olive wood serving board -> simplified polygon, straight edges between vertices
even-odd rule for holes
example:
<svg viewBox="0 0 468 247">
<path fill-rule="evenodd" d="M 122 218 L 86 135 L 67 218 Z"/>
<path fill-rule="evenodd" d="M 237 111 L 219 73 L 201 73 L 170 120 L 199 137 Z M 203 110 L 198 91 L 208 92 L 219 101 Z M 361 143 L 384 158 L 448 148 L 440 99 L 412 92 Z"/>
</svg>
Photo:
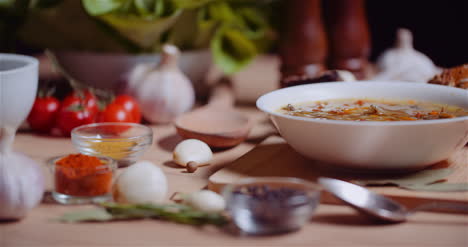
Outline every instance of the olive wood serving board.
<svg viewBox="0 0 468 247">
<path fill-rule="evenodd" d="M 246 177 L 277 176 L 292 177 L 297 177 L 311 181 L 315 181 L 319 176 L 325 176 L 338 178 L 346 180 L 372 178 L 376 176 L 385 177 L 386 174 L 352 173 L 334 168 L 330 169 L 330 166 L 316 161 L 312 161 L 305 158 L 293 150 L 281 137 L 275 136 L 271 136 L 258 145 L 253 149 L 235 161 L 214 173 L 209 178 L 208 188 L 215 191 L 220 191 L 224 185 L 235 182 L 239 179 Z M 379 187 L 371 186 L 370 189 L 376 192 L 383 194 L 401 202 L 410 207 L 423 203 L 436 201 L 447 202 L 463 202 L 468 203 L 468 192 L 439 192 L 417 191 L 407 190 L 389 186 Z M 447 178 L 446 182 L 455 183 L 464 183 L 468 182 L 468 147 L 454 153 L 448 160 L 440 162 L 426 169 L 434 169 L 448 167 L 454 170 Z M 322 202 L 327 203 L 336 203 L 339 201 L 327 193 L 323 193 L 322 198 Z"/>
</svg>

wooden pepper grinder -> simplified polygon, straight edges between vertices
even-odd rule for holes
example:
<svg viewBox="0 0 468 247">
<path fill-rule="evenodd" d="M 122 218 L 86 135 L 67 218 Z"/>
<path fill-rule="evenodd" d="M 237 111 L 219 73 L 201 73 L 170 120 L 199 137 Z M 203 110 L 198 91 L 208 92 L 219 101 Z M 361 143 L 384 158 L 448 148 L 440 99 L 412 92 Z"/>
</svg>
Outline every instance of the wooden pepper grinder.
<svg viewBox="0 0 468 247">
<path fill-rule="evenodd" d="M 279 49 L 280 57 L 282 62 L 281 69 L 281 87 L 287 86 L 287 82 L 285 79 L 291 76 L 305 76 L 314 77 L 324 70 L 327 52 L 327 43 L 321 16 L 321 4 L 320 0 L 294 0 L 292 1 L 285 1 L 285 20 L 280 39 Z"/>
<path fill-rule="evenodd" d="M 329 52 L 330 54 L 329 61 L 331 69 L 339 69 L 348 70 L 354 73 L 357 78 L 361 79 L 365 78 L 366 72 L 368 65 L 368 59 L 370 52 L 370 35 L 365 10 L 365 0 L 327 0 L 326 13 L 327 29 L 329 44 Z"/>
</svg>

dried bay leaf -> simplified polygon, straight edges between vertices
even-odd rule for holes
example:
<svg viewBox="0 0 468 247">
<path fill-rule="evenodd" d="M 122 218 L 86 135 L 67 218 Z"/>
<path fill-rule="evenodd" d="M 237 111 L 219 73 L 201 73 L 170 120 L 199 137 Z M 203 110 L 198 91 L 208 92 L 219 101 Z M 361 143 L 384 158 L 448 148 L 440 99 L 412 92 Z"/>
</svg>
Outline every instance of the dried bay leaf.
<svg viewBox="0 0 468 247">
<path fill-rule="evenodd" d="M 429 169 L 418 172 L 411 174 L 398 177 L 390 178 L 386 178 L 358 180 L 354 180 L 355 183 L 362 185 L 395 185 L 401 187 L 412 185 L 423 185 L 432 184 L 444 180 L 447 176 L 453 172 L 453 169 L 449 168 L 442 168 L 440 169 Z"/>
<path fill-rule="evenodd" d="M 211 224 L 220 226 L 226 224 L 228 220 L 223 214 L 219 213 L 203 212 L 186 205 L 178 204 L 166 204 L 162 205 L 150 204 L 129 204 L 107 203 L 102 203 L 100 208 L 95 209 L 70 212 L 65 214 L 59 218 L 59 221 L 68 223 L 87 222 L 100 222 L 124 220 L 132 220 L 152 218 L 165 220 L 183 224 L 198 225 Z"/>
<path fill-rule="evenodd" d="M 463 192 L 468 191 L 468 183 L 434 183 L 432 184 L 419 184 L 405 185 L 401 185 L 400 187 L 411 190 L 425 191 L 438 192 Z"/>
<path fill-rule="evenodd" d="M 66 213 L 61 217 L 60 216 L 59 221 L 70 223 L 85 221 L 108 221 L 113 219 L 113 216 L 106 211 L 105 209 L 99 208 L 100 209 L 96 209 L 77 211 Z"/>
</svg>

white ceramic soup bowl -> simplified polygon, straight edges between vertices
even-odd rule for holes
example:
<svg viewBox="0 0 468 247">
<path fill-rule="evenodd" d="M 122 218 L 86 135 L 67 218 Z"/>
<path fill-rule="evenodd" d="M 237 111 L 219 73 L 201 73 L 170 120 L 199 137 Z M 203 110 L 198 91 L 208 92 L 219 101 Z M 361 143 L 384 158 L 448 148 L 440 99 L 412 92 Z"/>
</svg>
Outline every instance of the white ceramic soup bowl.
<svg viewBox="0 0 468 247">
<path fill-rule="evenodd" d="M 353 98 L 394 99 L 394 100 L 405 99 L 455 105 L 468 109 L 468 90 L 465 90 L 438 85 L 402 82 L 365 81 L 367 82 L 336 82 L 313 84 L 298 86 L 276 90 L 261 96 L 257 101 L 257 107 L 270 115 L 273 122 L 281 135 L 293 149 L 308 158 L 349 168 L 368 170 L 388 170 L 399 171 L 420 169 L 446 159 L 455 151 L 464 147 L 468 140 L 468 117 L 462 117 L 447 119 L 386 122 L 327 120 L 315 119 L 284 115 L 277 111 L 288 103 L 292 104 L 319 100 Z"/>
</svg>

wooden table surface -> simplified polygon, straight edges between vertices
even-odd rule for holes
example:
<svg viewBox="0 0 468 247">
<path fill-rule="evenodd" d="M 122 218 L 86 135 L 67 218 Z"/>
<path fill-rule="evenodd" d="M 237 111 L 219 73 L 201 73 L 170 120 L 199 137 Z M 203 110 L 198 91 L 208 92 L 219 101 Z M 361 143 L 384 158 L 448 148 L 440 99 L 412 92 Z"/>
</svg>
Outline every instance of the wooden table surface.
<svg viewBox="0 0 468 247">
<path fill-rule="evenodd" d="M 0 223 L 0 247 L 21 246 L 47 247 L 96 246 L 426 246 L 468 246 L 468 219 L 466 215 L 422 212 L 414 215 L 409 222 L 398 224 L 379 224 L 369 221 L 346 206 L 321 204 L 312 220 L 299 231 L 282 235 L 262 237 L 245 236 L 226 229 L 218 229 L 214 227 L 196 227 L 155 220 L 103 223 L 63 224 L 53 220 L 65 212 L 85 208 L 90 206 L 62 206 L 47 200 L 38 207 L 32 210 L 26 218 L 19 222 Z M 216 152 L 212 166 L 200 168 L 195 174 L 188 174 L 170 162 L 172 149 L 181 139 L 176 135 L 173 125 L 153 126 L 154 134 L 154 144 L 145 154 L 143 158 L 154 162 L 162 168 L 168 177 L 170 191 L 169 195 L 176 191 L 181 192 L 195 191 L 206 186 L 209 175 L 253 148 L 256 142 L 247 142 L 228 150 Z M 15 150 L 25 153 L 40 163 L 49 181 L 51 176 L 45 167 L 45 162 L 48 158 L 58 155 L 76 152 L 68 138 L 55 138 L 26 133 L 19 133 L 15 141 Z M 241 110 L 260 120 L 263 116 L 252 107 L 245 107 Z"/>
</svg>

